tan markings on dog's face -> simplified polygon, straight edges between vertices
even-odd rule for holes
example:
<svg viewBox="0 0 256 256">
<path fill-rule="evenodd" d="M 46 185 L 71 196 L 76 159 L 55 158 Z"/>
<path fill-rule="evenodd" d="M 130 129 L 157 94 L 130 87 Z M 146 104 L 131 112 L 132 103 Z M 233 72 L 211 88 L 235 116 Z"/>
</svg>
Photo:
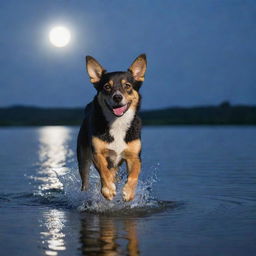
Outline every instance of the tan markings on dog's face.
<svg viewBox="0 0 256 256">
<path fill-rule="evenodd" d="M 131 103 L 130 107 L 134 109 L 135 111 L 138 105 L 139 99 L 139 95 L 137 91 L 133 89 L 132 85 L 128 82 L 126 80 L 122 80 L 122 84 L 124 89 L 122 95 L 126 98 L 127 102 L 131 102 Z"/>
<path fill-rule="evenodd" d="M 104 92 L 108 93 L 107 94 L 111 93 L 111 92 L 113 88 L 114 82 L 111 80 L 110 80 L 104 84 L 103 87 Z"/>
<path fill-rule="evenodd" d="M 101 88 L 98 92 L 98 101 L 105 112 L 106 113 L 111 112 L 115 116 L 122 116 L 128 109 L 137 110 L 140 98 L 139 94 L 135 87 L 134 80 L 129 72 L 117 72 L 115 73 L 108 73 L 103 77 L 102 82 Z M 120 111 L 121 114 L 118 114 L 118 111 Z M 119 96 L 120 101 L 117 100 Z M 123 107 L 123 113 L 121 112 L 122 110 Z"/>
<path fill-rule="evenodd" d="M 113 86 L 114 84 L 113 80 L 109 80 L 108 83 L 110 86 Z"/>
<path fill-rule="evenodd" d="M 123 90 L 125 90 L 128 94 L 132 92 L 131 91 L 133 90 L 133 87 L 131 83 L 124 79 L 122 79 L 121 82 Z"/>
</svg>

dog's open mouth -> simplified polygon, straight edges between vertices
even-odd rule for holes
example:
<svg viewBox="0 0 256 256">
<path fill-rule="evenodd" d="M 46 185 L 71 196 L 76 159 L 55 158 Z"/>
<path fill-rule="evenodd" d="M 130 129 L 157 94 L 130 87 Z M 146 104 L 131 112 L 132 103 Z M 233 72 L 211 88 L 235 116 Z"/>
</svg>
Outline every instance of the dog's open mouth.
<svg viewBox="0 0 256 256">
<path fill-rule="evenodd" d="M 124 105 L 112 106 L 111 108 L 107 103 L 106 101 L 106 104 L 111 111 L 112 111 L 115 116 L 119 117 L 121 116 L 128 110 L 131 103 L 131 102 L 128 103 Z"/>
<path fill-rule="evenodd" d="M 117 116 L 121 116 L 126 112 L 128 105 L 127 107 L 127 103 L 126 105 L 118 107 L 113 107 L 112 112 L 113 110 L 113 113 Z"/>
</svg>

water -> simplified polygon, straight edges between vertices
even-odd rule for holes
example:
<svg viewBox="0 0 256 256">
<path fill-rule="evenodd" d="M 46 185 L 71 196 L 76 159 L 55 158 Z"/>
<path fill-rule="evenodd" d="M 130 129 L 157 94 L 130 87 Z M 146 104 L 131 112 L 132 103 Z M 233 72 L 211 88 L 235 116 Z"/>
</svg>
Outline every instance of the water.
<svg viewBox="0 0 256 256">
<path fill-rule="evenodd" d="M 143 167 L 136 197 L 133 202 L 124 203 L 121 197 L 121 189 L 125 180 L 125 170 L 120 170 L 118 192 L 114 201 L 108 202 L 100 194 L 99 178 L 97 172 L 92 168 L 90 178 L 90 191 L 86 193 L 79 191 L 80 184 L 75 157 L 76 138 L 79 128 L 63 127 L 41 127 L 37 128 L 0 128 L 0 147 L 1 174 L 0 183 L 0 255 L 131 255 L 175 255 L 179 256 L 208 255 L 256 255 L 256 242 L 256 127 L 175 127 L 143 128 Z"/>
</svg>

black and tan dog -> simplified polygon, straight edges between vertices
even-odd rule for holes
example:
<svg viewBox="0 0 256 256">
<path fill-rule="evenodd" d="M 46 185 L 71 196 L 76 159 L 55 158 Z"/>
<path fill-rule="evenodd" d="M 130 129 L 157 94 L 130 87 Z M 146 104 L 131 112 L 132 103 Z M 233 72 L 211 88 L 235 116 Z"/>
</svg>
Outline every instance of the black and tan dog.
<svg viewBox="0 0 256 256">
<path fill-rule="evenodd" d="M 144 76 L 146 69 L 146 56 L 143 54 L 138 56 L 126 72 L 108 72 L 93 58 L 89 56 L 86 57 L 86 66 L 91 82 L 97 90 L 97 94 L 92 102 L 87 105 L 85 109 L 85 118 L 83 122 L 78 136 L 77 151 L 79 170 L 82 182 L 82 190 L 88 189 L 88 178 L 90 165 L 93 163 L 99 173 L 101 180 L 101 192 L 106 199 L 111 200 L 116 194 L 115 177 L 119 166 L 125 161 L 128 169 L 128 176 L 127 181 L 123 189 L 123 197 L 126 202 L 134 199 L 136 188 L 141 167 L 141 160 L 140 156 L 141 150 L 141 121 L 138 116 L 138 112 L 140 105 L 140 97 L 139 90 L 144 80 Z"/>
</svg>

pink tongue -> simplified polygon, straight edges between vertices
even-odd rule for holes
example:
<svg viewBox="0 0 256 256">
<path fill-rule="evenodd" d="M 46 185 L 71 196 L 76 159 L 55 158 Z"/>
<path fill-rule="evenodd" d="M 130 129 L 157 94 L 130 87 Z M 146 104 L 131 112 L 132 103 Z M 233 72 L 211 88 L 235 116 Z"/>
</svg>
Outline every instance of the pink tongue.
<svg viewBox="0 0 256 256">
<path fill-rule="evenodd" d="M 119 116 L 123 115 L 123 114 L 125 111 L 127 106 L 125 106 L 127 105 L 123 106 L 119 108 L 114 108 L 113 111 L 115 115 Z"/>
</svg>

